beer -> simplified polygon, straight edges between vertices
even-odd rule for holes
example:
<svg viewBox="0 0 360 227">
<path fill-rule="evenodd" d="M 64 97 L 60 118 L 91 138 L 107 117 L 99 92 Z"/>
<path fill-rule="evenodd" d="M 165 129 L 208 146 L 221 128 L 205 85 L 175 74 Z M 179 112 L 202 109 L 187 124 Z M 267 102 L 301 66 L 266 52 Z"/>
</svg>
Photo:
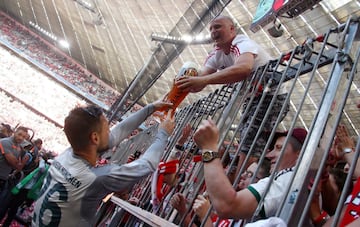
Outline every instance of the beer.
<svg viewBox="0 0 360 227">
<path fill-rule="evenodd" d="M 172 109 L 174 110 L 173 114 L 174 113 L 177 107 L 178 107 L 188 94 L 190 92 L 185 92 L 180 90 L 175 84 L 175 81 L 174 82 L 172 88 L 166 95 L 163 101 L 167 101 L 172 103 L 173 105 Z M 192 62 L 185 62 L 179 72 L 175 78 L 175 79 L 176 80 L 181 77 L 186 76 L 198 76 L 198 72 L 196 64 Z M 158 110 L 166 113 L 168 109 L 164 109 Z"/>
</svg>

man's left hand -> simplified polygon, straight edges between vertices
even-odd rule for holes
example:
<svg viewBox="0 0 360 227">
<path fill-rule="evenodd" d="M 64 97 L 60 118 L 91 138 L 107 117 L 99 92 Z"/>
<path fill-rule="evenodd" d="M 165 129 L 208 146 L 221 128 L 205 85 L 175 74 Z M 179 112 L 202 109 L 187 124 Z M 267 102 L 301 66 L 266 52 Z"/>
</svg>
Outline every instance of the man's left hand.
<svg viewBox="0 0 360 227">
<path fill-rule="evenodd" d="M 200 149 L 205 149 L 216 150 L 219 138 L 219 130 L 216 125 L 214 121 L 209 118 L 208 120 L 204 120 L 194 135 L 194 140 L 197 145 Z"/>
<path fill-rule="evenodd" d="M 159 110 L 163 108 L 165 108 L 169 110 L 170 109 L 174 106 L 173 105 L 171 102 L 165 101 L 163 99 L 159 99 L 161 100 L 158 100 L 152 103 L 154 105 L 155 109 L 155 111 Z"/>
<path fill-rule="evenodd" d="M 195 93 L 200 91 L 207 85 L 205 82 L 204 78 L 200 77 L 193 77 L 183 76 L 185 77 L 181 77 L 175 81 L 176 86 L 180 87 L 178 88 L 185 92 L 190 92 Z"/>
</svg>

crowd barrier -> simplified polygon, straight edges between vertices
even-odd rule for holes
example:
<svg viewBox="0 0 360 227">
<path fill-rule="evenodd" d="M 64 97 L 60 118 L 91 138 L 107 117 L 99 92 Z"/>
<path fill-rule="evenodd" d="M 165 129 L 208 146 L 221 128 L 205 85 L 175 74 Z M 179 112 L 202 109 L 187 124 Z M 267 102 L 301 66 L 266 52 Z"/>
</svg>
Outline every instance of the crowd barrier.
<svg viewBox="0 0 360 227">
<path fill-rule="evenodd" d="M 220 129 L 221 135 L 219 143 L 219 148 L 225 144 L 225 156 L 236 157 L 239 153 L 244 141 L 240 138 L 238 125 L 243 122 L 249 105 L 244 106 L 245 102 L 251 103 L 255 97 L 261 96 L 260 103 L 264 101 L 268 91 L 275 91 L 274 97 L 281 92 L 282 85 L 287 85 L 287 94 L 285 101 L 290 108 L 284 119 L 283 115 L 287 112 L 287 105 L 283 105 L 274 127 L 269 136 L 259 161 L 261 164 L 277 130 L 287 130 L 291 131 L 296 127 L 303 127 L 309 131 L 303 147 L 291 182 L 276 215 L 282 219 L 290 226 L 306 226 L 308 219 L 308 210 L 318 184 L 334 138 L 337 126 L 341 123 L 345 125 L 353 136 L 358 136 L 358 130 L 360 126 L 355 119 L 351 119 L 347 113 L 358 111 L 354 102 L 354 98 L 358 98 L 356 71 L 359 61 L 360 48 L 357 40 L 359 33 L 359 18 L 349 18 L 346 23 L 331 29 L 326 33 L 318 37 L 308 39 L 302 44 L 287 53 L 282 54 L 278 59 L 271 61 L 266 65 L 257 69 L 248 80 L 234 84 L 226 85 L 205 97 L 190 105 L 183 108 L 176 113 L 176 128 L 168 143 L 163 159 L 167 158 L 186 124 L 190 124 L 194 131 L 198 128 L 202 120 L 210 117 L 214 119 Z M 184 172 L 182 181 L 170 189 L 165 199 L 162 200 L 158 210 L 154 210 L 150 203 L 151 193 L 151 176 L 136 184 L 129 195 L 138 197 L 139 201 L 136 207 L 125 202 L 114 195 L 108 200 L 103 202 L 98 211 L 97 217 L 98 223 L 105 223 L 109 226 L 161 226 L 182 225 L 184 220 L 169 204 L 169 199 L 176 192 L 182 192 L 190 203 L 187 213 L 191 212 L 191 205 L 195 198 L 203 189 L 204 181 L 202 162 L 197 159 L 199 152 L 191 137 L 184 145 L 185 149 L 180 160 L 180 171 Z M 110 155 L 112 162 L 125 163 L 128 156 L 138 150 L 144 151 L 151 143 L 157 126 L 153 126 L 121 144 L 114 153 Z M 253 144 L 245 159 L 249 159 L 252 149 L 261 133 L 264 124 L 273 108 L 274 98 L 270 103 L 268 109 L 260 126 L 260 130 L 252 140 Z M 335 215 L 336 222 L 345 197 L 346 190 L 344 190 Z M 240 174 L 245 170 L 243 165 L 235 180 L 234 185 L 240 180 Z M 227 168 L 227 172 L 236 165 L 234 157 Z M 260 81 L 265 81 L 263 92 L 259 94 Z M 312 190 L 308 189 L 310 178 L 314 179 Z M 259 212 L 258 208 L 252 220 L 256 219 Z M 353 166 L 349 171 L 350 175 L 354 170 Z M 346 187 L 351 180 L 348 176 Z M 359 143 L 357 149 L 357 156 L 359 151 Z M 262 199 L 258 207 L 262 206 Z M 252 118 L 251 123 L 256 121 Z M 271 179 L 275 178 L 273 173 Z"/>
</svg>

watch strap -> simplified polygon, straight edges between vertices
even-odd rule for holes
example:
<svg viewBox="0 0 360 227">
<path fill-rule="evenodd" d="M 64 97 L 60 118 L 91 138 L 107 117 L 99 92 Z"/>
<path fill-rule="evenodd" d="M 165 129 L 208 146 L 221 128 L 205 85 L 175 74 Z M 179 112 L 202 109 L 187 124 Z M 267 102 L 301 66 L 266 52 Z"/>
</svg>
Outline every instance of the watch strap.
<svg viewBox="0 0 360 227">
<path fill-rule="evenodd" d="M 214 150 L 205 149 L 203 150 L 201 150 L 202 156 L 202 161 L 205 162 L 210 162 L 216 158 L 220 158 L 220 156 L 219 152 L 213 151 Z"/>
</svg>

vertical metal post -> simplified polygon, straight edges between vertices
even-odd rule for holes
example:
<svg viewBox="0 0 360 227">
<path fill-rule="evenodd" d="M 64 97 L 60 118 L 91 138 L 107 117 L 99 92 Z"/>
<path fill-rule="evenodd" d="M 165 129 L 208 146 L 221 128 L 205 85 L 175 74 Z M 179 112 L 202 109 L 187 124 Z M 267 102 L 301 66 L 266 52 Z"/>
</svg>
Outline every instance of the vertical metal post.
<svg viewBox="0 0 360 227">
<path fill-rule="evenodd" d="M 315 154 L 322 139 L 326 143 L 330 143 L 333 138 L 323 138 L 324 132 L 330 130 L 334 125 L 335 119 L 331 115 L 332 108 L 337 108 L 337 104 L 335 100 L 338 100 L 341 94 L 338 92 L 341 88 L 342 84 L 340 83 L 344 70 L 345 64 L 348 63 L 347 58 L 351 50 L 358 28 L 358 23 L 353 23 L 352 19 L 349 19 L 344 29 L 343 35 L 344 37 L 344 49 L 339 49 L 334 61 L 335 65 L 333 69 L 327 86 L 324 92 L 324 96 L 322 102 L 319 107 L 317 117 L 313 119 L 312 127 L 309 132 L 302 151 L 302 157 L 299 157 L 301 161 L 295 169 L 294 178 L 291 184 L 289 192 L 287 195 L 285 203 L 282 208 L 279 216 L 288 223 L 289 226 L 296 226 L 299 222 L 302 212 L 297 212 L 303 210 L 306 200 L 302 198 L 307 198 L 307 186 L 306 182 L 309 175 L 310 165 Z"/>
</svg>

